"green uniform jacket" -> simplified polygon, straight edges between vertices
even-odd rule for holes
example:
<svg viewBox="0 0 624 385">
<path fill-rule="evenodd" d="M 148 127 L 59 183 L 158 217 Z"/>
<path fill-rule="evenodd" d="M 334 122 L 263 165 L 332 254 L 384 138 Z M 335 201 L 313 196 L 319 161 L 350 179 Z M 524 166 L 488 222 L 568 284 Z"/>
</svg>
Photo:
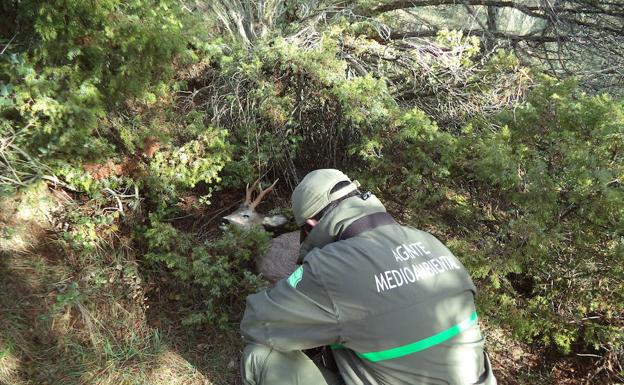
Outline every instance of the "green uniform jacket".
<svg viewBox="0 0 624 385">
<path fill-rule="evenodd" d="M 306 255 L 302 265 L 287 279 L 281 281 L 273 288 L 249 296 L 241 328 L 244 338 L 248 341 L 265 345 L 280 351 L 301 350 L 326 345 L 331 345 L 341 374 L 347 385 L 366 384 L 466 384 L 481 383 L 486 378 L 483 348 L 484 341 L 479 328 L 474 303 L 475 287 L 463 266 L 443 244 L 429 233 L 396 224 L 385 224 L 345 240 L 337 241 L 313 249 Z M 346 199 L 349 219 L 328 220 L 334 234 L 340 233 L 348 223 L 383 206 L 361 201 L 359 197 Z M 493 383 L 492 378 L 482 383 Z"/>
</svg>

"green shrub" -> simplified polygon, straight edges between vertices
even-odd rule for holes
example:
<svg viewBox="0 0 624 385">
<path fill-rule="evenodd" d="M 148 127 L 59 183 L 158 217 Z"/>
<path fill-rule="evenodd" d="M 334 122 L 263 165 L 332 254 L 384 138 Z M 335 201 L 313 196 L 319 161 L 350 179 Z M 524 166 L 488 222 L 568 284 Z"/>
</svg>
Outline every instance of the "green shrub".
<svg viewBox="0 0 624 385">
<path fill-rule="evenodd" d="M 466 162 L 463 168 L 466 176 L 480 183 L 478 189 L 490 196 L 496 194 L 499 204 L 494 221 L 498 229 L 497 234 L 487 238 L 485 247 L 490 255 L 491 274 L 500 276 L 502 285 L 497 294 L 508 293 L 515 301 L 494 301 L 493 311 L 512 325 L 521 336 L 529 339 L 538 338 L 567 352 L 577 343 L 598 347 L 611 344 L 620 345 L 622 341 L 620 316 L 624 313 L 623 279 L 624 191 L 622 187 L 624 171 L 624 105 L 606 96 L 590 96 L 574 92 L 574 84 L 570 82 L 559 84 L 547 78 L 524 104 L 487 125 L 483 125 L 468 136 L 462 150 Z M 504 268 L 514 264 L 513 273 Z"/>
<path fill-rule="evenodd" d="M 193 235 L 174 228 L 171 224 L 160 222 L 152 214 L 150 227 L 143 233 L 147 247 L 145 258 L 150 263 L 164 265 L 173 275 L 179 279 L 184 291 L 179 297 L 185 316 L 184 323 L 188 325 L 207 323 L 220 327 L 226 327 L 231 320 L 235 320 L 240 316 L 246 295 L 258 291 L 264 284 L 260 278 L 252 273 L 254 256 L 265 251 L 268 245 L 269 234 L 260 228 L 245 231 L 234 228 L 224 234 L 222 238 L 211 243 L 200 243 Z"/>
<path fill-rule="evenodd" d="M 228 149 L 226 139 L 227 131 L 208 128 L 196 138 L 170 150 L 166 149 L 158 152 L 149 164 L 150 175 L 158 180 L 158 184 L 164 186 L 171 186 L 175 188 L 193 188 L 199 181 L 209 184 L 213 182 L 220 182 L 219 173 L 228 160 Z"/>
<path fill-rule="evenodd" d="M 348 69 L 348 63 L 340 54 L 340 41 L 344 37 L 342 28 L 336 27 L 322 32 L 314 43 L 304 47 L 299 40 L 274 37 L 261 40 L 248 49 L 236 48 L 231 51 L 212 49 L 210 63 L 206 76 L 211 85 L 205 88 L 205 93 L 193 97 L 196 103 L 206 101 L 208 117 L 217 121 L 230 132 L 230 139 L 233 145 L 232 162 L 226 165 L 224 175 L 230 180 L 239 185 L 245 182 L 241 176 L 249 174 L 251 169 L 273 169 L 276 174 L 281 174 L 292 185 L 299 179 L 298 170 L 307 170 L 334 164 L 349 164 L 371 149 L 369 145 L 397 115 L 398 107 L 388 88 L 386 79 L 374 75 L 354 76 Z"/>
<path fill-rule="evenodd" d="M 623 104 L 604 95 L 590 96 L 577 92 L 573 82 L 558 83 L 546 77 L 524 104 L 490 119 L 482 119 L 466 126 L 461 132 L 451 133 L 438 129 L 434 121 L 418 110 L 408 111 L 378 143 L 382 157 L 367 157 L 367 168 L 360 171 L 364 179 L 390 200 L 399 203 L 406 221 L 449 239 L 449 245 L 465 263 L 474 277 L 482 282 L 480 305 L 487 317 L 511 328 L 520 338 L 556 347 L 567 353 L 574 349 L 621 348 L 623 340 L 621 318 L 624 311 L 624 188 L 624 111 Z"/>
<path fill-rule="evenodd" d="M 162 1 L 134 0 L 130 1 L 108 0 L 93 3 L 71 0 L 60 0 L 48 1 L 30 0 L 26 1 L 13 1 L 7 12 L 12 13 L 21 35 L 35 43 L 28 52 L 28 58 L 39 66 L 66 68 L 69 72 L 64 75 L 71 78 L 90 79 L 104 97 L 107 105 L 121 101 L 130 96 L 141 96 L 159 81 L 167 81 L 172 74 L 172 58 L 185 50 L 184 22 L 189 20 L 175 1 Z M 70 87 L 69 92 L 79 90 Z"/>
<path fill-rule="evenodd" d="M 185 53 L 188 39 L 183 23 L 189 20 L 174 1 L 153 2 L 142 0 L 124 1 L 110 0 L 91 3 L 79 1 L 58 0 L 45 2 L 32 0 L 27 1 L 13 1 L 3 5 L 4 13 L 0 18 L 8 29 L 3 32 L 17 37 L 0 58 L 0 139 L 9 144 L 0 148 L 1 182 L 17 186 L 27 184 L 34 177 L 56 172 L 55 160 L 77 164 L 85 160 L 90 161 L 109 158 L 115 154 L 115 144 L 108 137 L 101 135 L 105 113 L 113 108 L 118 109 L 131 97 L 148 101 L 163 93 L 173 74 L 173 60 Z"/>
</svg>

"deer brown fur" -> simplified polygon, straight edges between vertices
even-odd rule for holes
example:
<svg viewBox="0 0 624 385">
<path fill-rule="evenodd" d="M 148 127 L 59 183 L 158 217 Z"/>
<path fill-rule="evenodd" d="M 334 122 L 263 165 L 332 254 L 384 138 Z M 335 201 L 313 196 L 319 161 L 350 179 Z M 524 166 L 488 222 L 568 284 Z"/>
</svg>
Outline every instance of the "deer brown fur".
<svg viewBox="0 0 624 385">
<path fill-rule="evenodd" d="M 272 284 L 280 280 L 289 276 L 296 268 L 296 262 L 299 252 L 299 231 L 286 233 L 272 239 L 268 248 L 264 254 L 256 256 L 255 260 L 256 270 L 266 279 Z M 274 215 L 270 216 L 258 213 L 256 208 L 267 194 L 273 190 L 277 180 L 270 186 L 263 190 L 259 184 L 259 180 L 255 180 L 250 189 L 249 183 L 246 188 L 245 199 L 236 211 L 222 218 L 219 227 L 224 228 L 230 225 L 245 228 L 250 228 L 256 226 L 262 226 L 269 230 L 276 228 L 285 224 L 288 220 L 282 215 Z M 253 191 L 257 189 L 258 191 L 256 198 L 252 200 Z"/>
</svg>

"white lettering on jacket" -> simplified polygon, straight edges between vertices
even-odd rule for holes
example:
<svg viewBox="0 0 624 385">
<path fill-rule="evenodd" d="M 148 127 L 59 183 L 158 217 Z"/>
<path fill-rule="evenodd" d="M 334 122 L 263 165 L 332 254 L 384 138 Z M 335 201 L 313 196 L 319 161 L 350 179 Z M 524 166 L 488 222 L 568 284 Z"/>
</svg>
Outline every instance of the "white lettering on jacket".
<svg viewBox="0 0 624 385">
<path fill-rule="evenodd" d="M 420 263 L 397 267 L 398 268 L 385 271 L 374 276 L 375 280 L 376 289 L 378 293 L 396 288 L 419 281 L 430 278 L 451 270 L 456 270 L 461 268 L 452 257 L 444 256 L 440 256 Z M 421 245 L 418 250 L 423 253 L 421 256 L 429 254 Z M 397 249 L 407 250 L 409 245 L 400 245 Z M 398 254 L 394 254 L 398 261 Z M 409 258 L 400 260 L 404 261 L 411 258 Z"/>
<path fill-rule="evenodd" d="M 422 242 L 417 242 L 409 244 L 402 244 L 398 246 L 392 250 L 394 256 L 397 262 L 402 262 L 420 257 L 431 254 L 430 251 L 426 250 Z"/>
</svg>

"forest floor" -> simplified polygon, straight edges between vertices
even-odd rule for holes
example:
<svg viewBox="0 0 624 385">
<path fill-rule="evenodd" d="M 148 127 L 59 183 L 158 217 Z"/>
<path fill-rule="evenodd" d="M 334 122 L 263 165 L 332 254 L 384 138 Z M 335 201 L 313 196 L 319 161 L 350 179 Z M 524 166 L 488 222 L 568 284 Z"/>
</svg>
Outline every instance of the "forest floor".
<svg viewBox="0 0 624 385">
<path fill-rule="evenodd" d="M 239 357 L 242 347 L 236 323 L 225 330 L 190 329 L 182 325 L 181 318 L 176 312 L 175 295 L 168 289 L 172 284 L 168 277 L 148 275 L 141 271 L 141 263 L 128 252 L 105 253 L 99 250 L 97 258 L 83 259 L 69 256 L 58 239 L 59 231 L 52 216 L 65 208 L 63 193 L 43 185 L 25 194 L 0 200 L 0 364 L 0 385 L 71 385 L 86 384 L 111 385 L 130 384 L 177 385 L 240 384 L 238 373 Z M 486 318 L 482 323 L 488 339 L 488 347 L 495 372 L 501 385 L 541 384 L 561 385 L 593 383 L 588 373 L 580 373 L 583 362 L 573 358 L 549 360 L 545 353 L 536 351 L 526 344 L 518 343 L 505 330 L 489 325 Z"/>
</svg>

